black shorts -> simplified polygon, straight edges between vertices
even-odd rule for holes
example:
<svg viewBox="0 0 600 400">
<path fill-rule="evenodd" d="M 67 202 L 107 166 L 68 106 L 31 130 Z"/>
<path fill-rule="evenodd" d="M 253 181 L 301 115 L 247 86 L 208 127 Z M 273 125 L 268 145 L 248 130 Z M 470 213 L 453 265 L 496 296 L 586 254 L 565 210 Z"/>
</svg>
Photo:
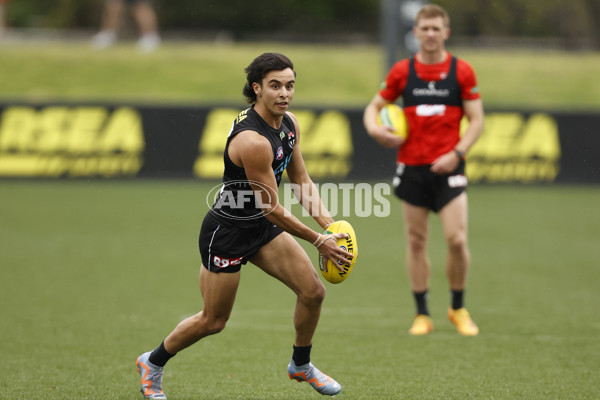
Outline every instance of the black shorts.
<svg viewBox="0 0 600 400">
<path fill-rule="evenodd" d="M 237 221 L 233 223 L 229 221 L 224 221 L 218 217 L 210 210 L 203 220 L 199 237 L 199 248 L 204 267 L 213 272 L 226 272 L 231 273 L 239 271 L 244 264 L 266 244 L 282 233 L 282 229 L 263 218 L 248 223 L 244 221 Z"/>
<path fill-rule="evenodd" d="M 394 192 L 397 197 L 412 205 L 426 207 L 437 213 L 447 204 L 453 199 L 465 191 L 467 186 L 467 179 L 465 175 L 465 162 L 461 161 L 457 169 L 450 174 L 446 175 L 437 175 L 430 171 L 431 165 L 410 166 L 399 163 L 397 166 L 396 174 L 394 178 Z"/>
</svg>

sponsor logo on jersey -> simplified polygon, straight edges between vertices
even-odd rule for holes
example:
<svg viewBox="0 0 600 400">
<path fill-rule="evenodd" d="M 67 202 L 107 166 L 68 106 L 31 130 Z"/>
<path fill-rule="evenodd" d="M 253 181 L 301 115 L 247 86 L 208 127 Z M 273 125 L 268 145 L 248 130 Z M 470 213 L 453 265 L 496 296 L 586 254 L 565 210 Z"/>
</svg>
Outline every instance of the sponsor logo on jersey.
<svg viewBox="0 0 600 400">
<path fill-rule="evenodd" d="M 280 160 L 282 159 L 284 154 L 282 146 L 278 146 L 280 147 L 277 149 L 276 157 L 276 160 Z"/>
<path fill-rule="evenodd" d="M 430 81 L 427 88 L 414 88 L 412 92 L 413 96 L 426 96 L 443 97 L 447 97 L 451 94 L 449 89 L 436 89 L 435 85 L 435 81 Z"/>
<path fill-rule="evenodd" d="M 416 116 L 428 117 L 438 115 L 444 115 L 446 110 L 446 105 L 442 104 L 422 104 L 417 106 L 416 111 Z"/>
</svg>

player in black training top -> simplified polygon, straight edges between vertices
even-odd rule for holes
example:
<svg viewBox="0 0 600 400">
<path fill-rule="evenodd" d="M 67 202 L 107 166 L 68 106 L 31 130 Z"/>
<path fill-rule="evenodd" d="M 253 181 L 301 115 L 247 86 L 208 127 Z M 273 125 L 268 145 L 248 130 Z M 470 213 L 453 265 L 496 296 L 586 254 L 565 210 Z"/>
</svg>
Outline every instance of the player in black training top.
<svg viewBox="0 0 600 400">
<path fill-rule="evenodd" d="M 146 398 L 166 398 L 162 390 L 163 368 L 167 361 L 177 353 L 205 337 L 219 332 L 224 328 L 231 313 L 240 279 L 241 266 L 249 261 L 290 287 L 297 296 L 294 318 L 295 335 L 292 358 L 288 366 L 288 374 L 291 379 L 307 382 L 321 394 L 334 395 L 341 391 L 340 384 L 317 369 L 310 361 L 313 334 L 317 326 L 326 290 L 307 254 L 292 235 L 312 243 L 326 261 L 347 263 L 352 254 L 336 246 L 336 240 L 346 234 L 322 235 L 302 223 L 280 204 L 277 197 L 279 183 L 285 169 L 291 183 L 300 188 L 295 194 L 323 230 L 334 222 L 321 200 L 316 187 L 307 173 L 299 146 L 300 133 L 295 115 L 287 111 L 294 94 L 295 74 L 292 63 L 286 56 L 276 53 L 265 53 L 256 58 L 245 70 L 248 78 L 243 92 L 252 106 L 237 116 L 228 137 L 224 153 L 224 168 L 223 184 L 214 204 L 203 221 L 199 241 L 202 263 L 200 271 L 200 285 L 204 306 L 201 312 L 182 321 L 154 351 L 142 354 L 137 361 L 141 379 L 141 390 Z"/>
</svg>

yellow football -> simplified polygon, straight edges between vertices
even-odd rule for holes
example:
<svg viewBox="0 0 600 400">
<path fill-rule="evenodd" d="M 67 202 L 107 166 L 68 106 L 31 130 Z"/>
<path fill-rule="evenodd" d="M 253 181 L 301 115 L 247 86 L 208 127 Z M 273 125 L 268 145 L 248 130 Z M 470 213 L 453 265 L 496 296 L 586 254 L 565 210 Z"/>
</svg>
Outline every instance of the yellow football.
<svg viewBox="0 0 600 400">
<path fill-rule="evenodd" d="M 341 272 L 331 261 L 327 261 L 325 266 L 322 254 L 319 254 L 319 264 L 322 275 L 328 282 L 336 284 L 345 280 L 349 275 L 356 262 L 358 255 L 358 249 L 355 231 L 354 230 L 350 223 L 344 220 L 340 220 L 335 222 L 329 226 L 325 232 L 325 234 L 339 233 L 347 233 L 349 238 L 341 238 L 337 240 L 337 245 L 355 256 L 349 261 L 349 264 L 337 263 L 344 269 Z"/>
<path fill-rule="evenodd" d="M 380 111 L 377 117 L 377 122 L 379 125 L 392 126 L 395 130 L 395 134 L 400 136 L 405 139 L 408 135 L 408 127 L 405 115 L 403 109 L 399 106 L 395 104 L 386 104 Z"/>
</svg>

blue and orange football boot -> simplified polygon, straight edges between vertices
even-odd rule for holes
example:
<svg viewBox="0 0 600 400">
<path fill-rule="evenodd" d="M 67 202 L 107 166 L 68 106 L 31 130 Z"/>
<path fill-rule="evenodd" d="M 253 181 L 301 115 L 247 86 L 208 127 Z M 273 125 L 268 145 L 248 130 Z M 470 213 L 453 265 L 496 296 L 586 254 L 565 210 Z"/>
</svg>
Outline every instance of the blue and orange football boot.
<svg viewBox="0 0 600 400">
<path fill-rule="evenodd" d="M 146 352 L 138 357 L 136 361 L 137 368 L 141 378 L 141 392 L 145 398 L 152 399 L 167 399 L 166 395 L 164 395 L 162 388 L 162 382 L 164 367 L 157 367 L 148 361 L 151 352 Z"/>
<path fill-rule="evenodd" d="M 294 379 L 300 382 L 308 382 L 318 393 L 325 395 L 333 396 L 339 393 L 342 389 L 340 384 L 330 377 L 320 371 L 310 362 L 304 365 L 297 366 L 292 359 L 288 366 L 288 374 L 290 379 Z"/>
</svg>

